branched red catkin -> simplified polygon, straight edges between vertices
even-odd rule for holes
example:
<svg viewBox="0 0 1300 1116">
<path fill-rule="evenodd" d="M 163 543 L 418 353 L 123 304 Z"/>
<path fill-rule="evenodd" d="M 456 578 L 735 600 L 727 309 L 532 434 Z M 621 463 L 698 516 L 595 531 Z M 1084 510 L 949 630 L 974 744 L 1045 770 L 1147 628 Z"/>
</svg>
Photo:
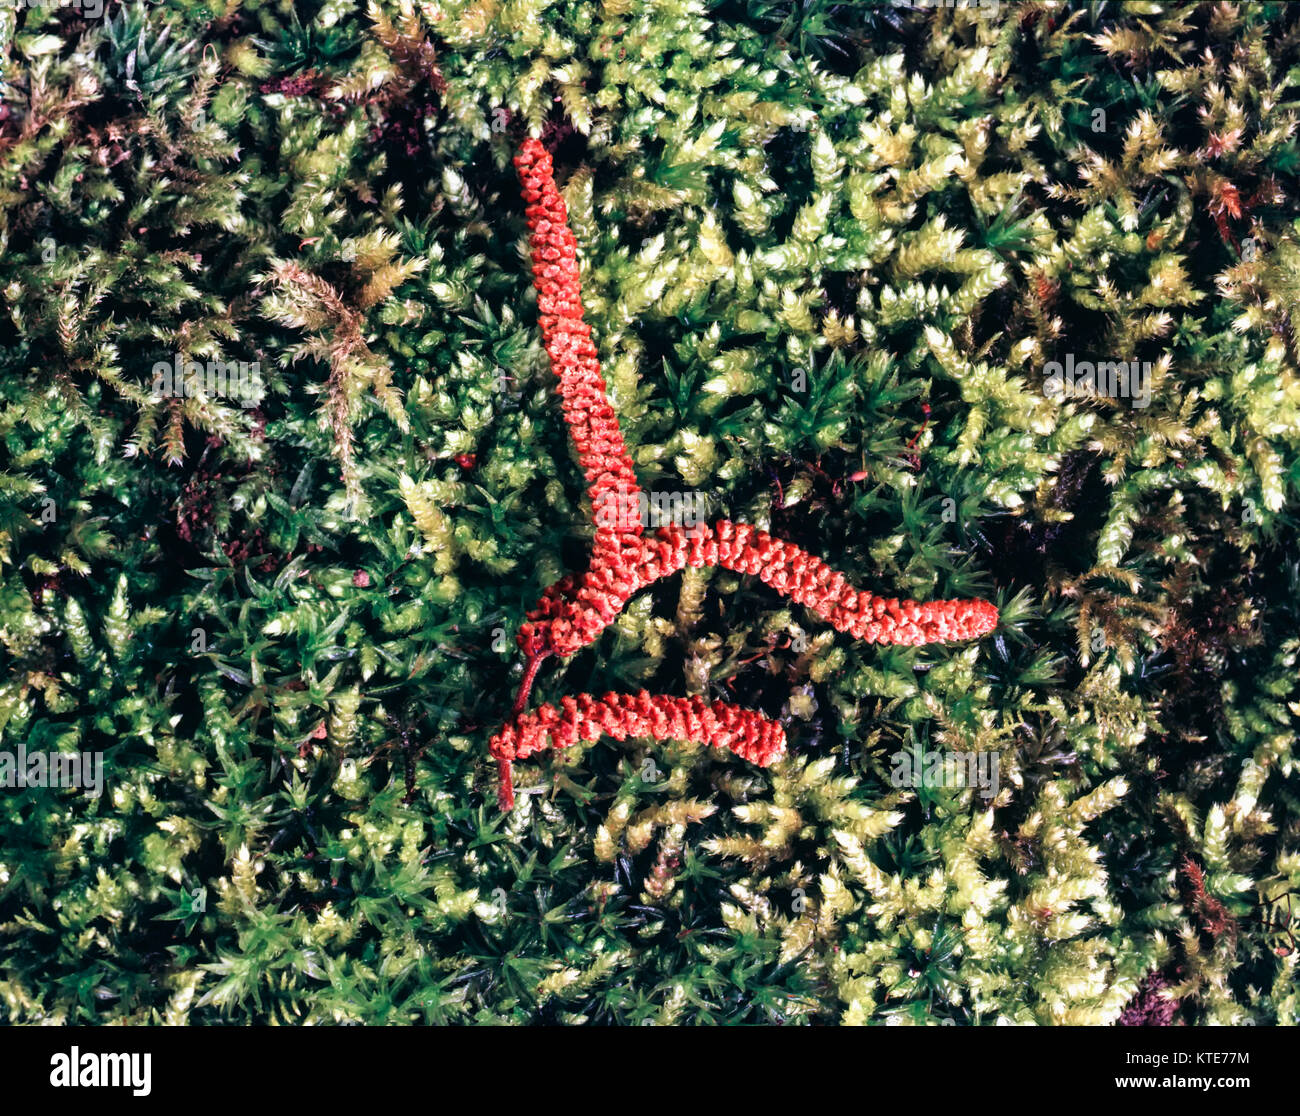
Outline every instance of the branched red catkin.
<svg viewBox="0 0 1300 1116">
<path fill-rule="evenodd" d="M 569 656 L 594 641 L 639 590 L 686 567 L 718 566 L 752 575 L 809 609 L 836 629 L 868 642 L 911 645 L 978 638 L 997 627 L 998 609 L 984 600 L 918 602 L 879 597 L 855 587 L 818 557 L 751 526 L 725 521 L 686 529 L 669 525 L 644 538 L 639 513 L 640 489 L 600 372 L 597 351 L 583 317 L 575 238 L 569 228 L 565 204 L 555 185 L 551 156 L 537 139 L 529 138 L 515 160 L 525 197 L 542 338 L 559 385 L 563 411 L 586 479 L 596 528 L 588 570 L 581 577 L 569 575 L 548 588 L 519 631 L 518 641 L 528 663 L 510 721 L 493 737 L 489 748 L 499 765 L 499 802 L 504 811 L 514 806 L 512 763 L 549 746 L 559 747 L 601 735 L 691 739 L 730 749 L 743 758 L 765 766 L 784 753 L 785 737 L 779 724 L 729 704 L 646 694 L 565 697 L 559 710 L 549 704 L 530 714 L 523 712 L 540 661 L 549 655 Z"/>
<path fill-rule="evenodd" d="M 918 602 L 884 598 L 854 588 L 844 577 L 816 556 L 751 526 L 723 520 L 712 526 L 667 526 L 598 566 L 593 565 L 574 590 L 571 578 L 549 589 L 521 629 L 520 643 L 566 657 L 592 642 L 640 589 L 687 566 L 700 567 L 718 566 L 756 576 L 779 592 L 804 605 L 835 628 L 870 643 L 911 645 L 976 638 L 995 628 L 998 614 L 993 604 L 980 600 Z"/>
</svg>

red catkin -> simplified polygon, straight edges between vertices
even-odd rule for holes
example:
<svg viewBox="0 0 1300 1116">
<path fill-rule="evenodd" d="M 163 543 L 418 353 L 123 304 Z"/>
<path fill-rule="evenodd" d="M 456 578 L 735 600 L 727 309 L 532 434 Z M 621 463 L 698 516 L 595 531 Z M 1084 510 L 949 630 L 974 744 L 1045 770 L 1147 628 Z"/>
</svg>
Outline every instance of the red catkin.
<svg viewBox="0 0 1300 1116">
<path fill-rule="evenodd" d="M 711 526 L 664 527 L 644 538 L 639 513 L 640 488 L 599 368 L 598 353 L 583 315 L 575 238 L 569 228 L 567 209 L 554 181 L 552 158 L 539 141 L 530 137 L 514 160 L 523 187 L 541 334 L 559 386 L 562 408 L 587 483 L 595 530 L 589 567 L 582 576 L 568 575 L 548 588 L 522 625 L 517 640 L 528 662 L 510 721 L 492 738 L 489 750 L 499 764 L 499 801 L 503 811 L 513 808 L 513 763 L 549 746 L 560 747 L 599 735 L 691 739 L 730 749 L 743 758 L 765 766 L 784 753 L 785 737 L 779 724 L 732 705 L 695 698 L 608 694 L 598 700 L 585 693 L 527 714 L 523 710 L 540 662 L 549 655 L 568 656 L 593 642 L 641 589 L 688 566 L 725 568 L 755 576 L 836 628 L 868 643 L 913 645 L 978 638 L 997 627 L 998 609 L 983 599 L 919 602 L 880 597 L 852 586 L 845 577 L 813 554 L 751 526 L 723 520 Z"/>
<path fill-rule="evenodd" d="M 781 724 L 724 702 L 706 702 L 703 698 L 654 695 L 642 690 L 634 694 L 608 693 L 598 700 L 587 693 L 561 699 L 560 706 L 545 705 L 506 724 L 491 740 L 489 750 L 502 768 L 509 768 L 513 762 L 548 748 L 565 748 L 580 740 L 594 740 L 605 734 L 619 740 L 640 737 L 694 741 L 729 750 L 749 761 L 764 767 L 784 755 L 786 739 Z M 514 807 L 513 785 L 507 782 L 500 786 L 499 799 L 503 811 Z"/>
<path fill-rule="evenodd" d="M 616 413 L 609 401 L 590 327 L 584 322 L 575 238 L 568 226 L 567 208 L 555 184 L 551 156 L 537 139 L 528 138 L 514 161 L 523 185 L 535 288 L 538 292 L 539 324 L 545 349 L 559 384 L 563 415 L 568 424 L 588 487 L 598 537 L 618 531 L 633 537 L 641 535 L 640 517 L 629 515 L 629 509 L 638 508 L 640 491 L 631 459 L 624 445 Z"/>
<path fill-rule="evenodd" d="M 520 643 L 566 657 L 592 642 L 640 589 L 687 566 L 718 566 L 755 576 L 813 612 L 834 627 L 868 643 L 917 644 L 978 638 L 996 627 L 998 612 L 991 603 L 980 600 L 917 602 L 879 597 L 856 588 L 820 559 L 793 544 L 746 525 L 723 520 L 711 526 L 660 528 L 649 538 L 627 546 L 591 567 L 577 584 L 570 578 L 548 589 L 521 629 Z"/>
</svg>

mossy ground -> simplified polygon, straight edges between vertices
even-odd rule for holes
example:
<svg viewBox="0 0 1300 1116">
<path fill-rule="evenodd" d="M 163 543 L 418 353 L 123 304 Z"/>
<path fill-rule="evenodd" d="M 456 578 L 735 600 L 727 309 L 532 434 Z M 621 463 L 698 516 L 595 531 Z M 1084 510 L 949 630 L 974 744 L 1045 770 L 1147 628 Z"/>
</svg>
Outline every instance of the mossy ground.
<svg viewBox="0 0 1300 1116">
<path fill-rule="evenodd" d="M 1300 10 L 1287 4 L 1003 4 L 975 8 L 770 2 L 315 4 L 183 0 L 165 7 L 0 8 L 0 641 L 0 746 L 103 754 L 105 790 L 0 789 L 0 999 L 9 1022 L 502 1022 L 1293 1023 L 1297 1012 L 1292 906 L 1300 881 L 1296 771 L 1300 389 L 1297 385 Z M 522 668 L 513 633 L 543 588 L 585 560 L 589 519 L 538 335 L 512 156 L 526 133 L 551 147 L 579 244 L 588 317 L 643 485 L 707 496 L 712 514 L 761 525 L 819 554 L 869 589 L 914 598 L 987 596 L 1003 610 L 999 631 L 975 644 L 877 649 L 822 629 L 752 578 L 693 571 L 646 590 L 592 648 L 544 670 L 533 701 L 607 689 L 710 694 L 785 720 L 791 756 L 766 772 L 694 745 L 596 742 L 519 765 L 520 808 L 500 817 L 485 743 L 507 712 Z M 1045 395 L 1045 365 L 1065 356 L 1152 362 L 1150 404 Z M 175 358 L 258 364 L 260 398 L 156 398 L 152 369 Z M 996 751 L 1001 783 L 989 802 L 969 788 L 895 786 L 895 754 Z"/>
</svg>

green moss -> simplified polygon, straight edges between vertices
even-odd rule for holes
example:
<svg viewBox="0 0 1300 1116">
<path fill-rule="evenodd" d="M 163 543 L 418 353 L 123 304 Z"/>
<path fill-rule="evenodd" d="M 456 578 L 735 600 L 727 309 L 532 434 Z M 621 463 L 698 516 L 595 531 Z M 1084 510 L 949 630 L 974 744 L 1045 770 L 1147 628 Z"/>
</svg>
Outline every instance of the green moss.
<svg viewBox="0 0 1300 1116">
<path fill-rule="evenodd" d="M 98 21 L 56 9 L 0 10 L 0 715 L 0 750 L 102 753 L 105 790 L 0 788 L 0 999 L 9 1022 L 428 1021 L 1114 1023 L 1144 983 L 1164 986 L 1189 1024 L 1297 1021 L 1290 898 L 1300 885 L 1296 758 L 1300 395 L 1297 379 L 1296 11 L 1288 5 L 1166 6 L 1139 16 L 1109 4 L 954 10 L 839 5 L 447 3 L 419 8 L 253 3 L 120 8 Z M 589 517 L 537 333 L 512 154 L 529 131 L 553 146 L 583 265 L 584 298 L 623 430 L 647 488 L 704 493 L 711 512 L 779 531 L 871 588 L 902 596 L 995 598 L 1003 625 L 978 645 L 875 649 L 823 630 L 753 579 L 717 574 L 653 586 L 589 649 L 542 672 L 535 701 L 612 688 L 711 694 L 786 720 L 792 755 L 767 772 L 684 743 L 595 742 L 518 765 L 519 809 L 498 816 L 486 740 L 506 716 L 523 666 L 512 639 L 526 608 L 581 555 Z M 266 393 L 250 408 L 230 396 L 159 398 L 152 368 L 174 360 L 258 365 Z M 1050 396 L 1048 363 L 1150 361 L 1149 400 Z M 996 752 L 998 789 L 897 785 L 895 755 Z"/>
</svg>

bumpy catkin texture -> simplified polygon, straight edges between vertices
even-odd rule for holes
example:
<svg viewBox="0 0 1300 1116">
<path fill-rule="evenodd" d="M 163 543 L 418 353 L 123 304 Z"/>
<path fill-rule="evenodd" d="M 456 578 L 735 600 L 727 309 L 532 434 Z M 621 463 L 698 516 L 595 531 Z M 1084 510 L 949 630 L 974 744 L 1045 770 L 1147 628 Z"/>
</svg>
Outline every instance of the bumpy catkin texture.
<svg viewBox="0 0 1300 1116">
<path fill-rule="evenodd" d="M 514 161 L 521 178 L 530 238 L 534 285 L 538 293 L 539 326 L 553 372 L 558 378 L 562 409 L 586 479 L 598 538 L 619 529 L 633 539 L 641 533 L 640 515 L 629 515 L 629 509 L 638 507 L 639 488 L 614 410 L 608 398 L 590 328 L 583 320 L 576 241 L 568 225 L 567 207 L 555 184 L 551 157 L 538 140 L 526 139 Z"/>
<path fill-rule="evenodd" d="M 489 751 L 503 767 L 549 747 L 564 748 L 577 741 L 607 735 L 619 740 L 634 737 L 689 740 L 727 748 L 748 761 L 765 767 L 785 753 L 785 736 L 781 725 L 752 712 L 721 702 L 707 702 L 702 698 L 652 695 L 643 689 L 634 694 L 608 693 L 598 699 L 586 694 L 563 698 L 558 708 L 548 704 L 505 725 L 492 739 Z"/>
<path fill-rule="evenodd" d="M 854 587 L 825 562 L 801 548 L 747 525 L 722 520 L 712 526 L 700 525 L 689 530 L 671 525 L 593 565 L 580 581 L 568 578 L 549 589 L 521 629 L 520 644 L 567 657 L 593 641 L 641 588 L 684 568 L 718 566 L 759 577 L 763 582 L 811 610 L 834 628 L 869 643 L 910 645 L 977 638 L 994 629 L 999 614 L 993 604 L 979 599 L 919 602 L 880 597 Z"/>
<path fill-rule="evenodd" d="M 805 606 L 836 629 L 867 642 L 910 645 L 977 638 L 997 626 L 998 609 L 983 600 L 919 602 L 880 597 L 856 588 L 820 558 L 751 526 L 725 521 L 686 529 L 669 525 L 644 538 L 639 515 L 640 490 L 615 412 L 607 396 L 590 327 L 584 322 L 575 239 L 569 228 L 567 210 L 554 181 L 552 158 L 539 141 L 530 137 L 515 158 L 525 199 L 541 333 L 559 388 L 563 411 L 587 484 L 595 528 L 589 567 L 582 576 L 568 575 L 548 588 L 521 627 L 517 641 L 529 660 L 512 719 L 493 737 L 489 748 L 499 765 L 499 800 L 503 810 L 514 806 L 512 763 L 549 746 L 561 747 L 594 735 L 692 739 L 731 749 L 743 758 L 765 765 L 783 753 L 786 738 L 780 726 L 755 713 L 722 703 L 705 704 L 701 699 L 609 694 L 598 700 L 588 695 L 562 699 L 560 709 L 547 705 L 529 715 L 523 711 L 540 660 L 549 655 L 569 656 L 594 641 L 639 590 L 682 569 L 718 566 L 755 576 L 780 593 Z"/>
</svg>

